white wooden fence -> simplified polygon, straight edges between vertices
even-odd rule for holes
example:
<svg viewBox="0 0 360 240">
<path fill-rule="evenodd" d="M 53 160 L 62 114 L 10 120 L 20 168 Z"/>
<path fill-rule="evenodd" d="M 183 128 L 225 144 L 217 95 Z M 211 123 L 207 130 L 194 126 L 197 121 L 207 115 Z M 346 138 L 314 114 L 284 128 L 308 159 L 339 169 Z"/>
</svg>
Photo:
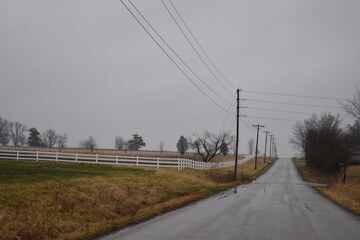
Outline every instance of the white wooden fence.
<svg viewBox="0 0 360 240">
<path fill-rule="evenodd" d="M 179 170 L 189 168 L 196 169 L 200 169 L 204 170 L 216 168 L 218 164 L 216 163 L 212 163 L 198 162 L 193 160 L 181 158 L 170 158 L 130 156 L 111 155 L 89 154 L 70 153 L 60 152 L 48 152 L 36 151 L 14 150 L 0 150 L 0 159 L 17 160 L 45 161 L 64 162 L 93 163 L 104 164 L 108 164 L 125 165 L 134 166 L 163 167 L 169 167 L 178 168 Z"/>
</svg>

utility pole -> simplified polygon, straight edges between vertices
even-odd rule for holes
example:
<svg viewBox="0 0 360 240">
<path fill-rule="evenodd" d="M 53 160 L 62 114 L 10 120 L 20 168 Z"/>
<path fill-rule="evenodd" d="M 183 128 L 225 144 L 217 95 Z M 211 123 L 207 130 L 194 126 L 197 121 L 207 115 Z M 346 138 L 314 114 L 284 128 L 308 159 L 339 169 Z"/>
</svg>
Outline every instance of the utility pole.
<svg viewBox="0 0 360 240">
<path fill-rule="evenodd" d="M 272 139 L 273 135 L 269 135 L 270 139 L 270 150 L 269 154 L 270 160 L 271 162 L 272 150 Z"/>
<path fill-rule="evenodd" d="M 236 144 L 235 161 L 234 178 L 235 181 L 237 178 L 237 170 L 238 154 L 238 150 L 239 134 L 239 115 L 240 103 L 240 99 L 239 94 L 240 90 L 238 88 L 237 91 L 237 113 L 236 118 L 237 116 L 237 121 L 236 138 Z"/>
<path fill-rule="evenodd" d="M 277 150 L 275 142 L 275 137 L 273 137 L 273 153 L 275 160 L 277 155 Z"/>
<path fill-rule="evenodd" d="M 253 125 L 253 127 L 257 128 L 257 137 L 256 142 L 255 157 L 255 171 L 257 168 L 257 157 L 258 147 L 258 143 L 259 129 L 260 129 L 266 126 L 262 125 L 259 125 L 259 124 L 257 125 Z"/>
<path fill-rule="evenodd" d="M 265 141 L 265 145 L 264 158 L 264 165 L 266 162 L 266 157 L 267 143 L 267 137 L 270 132 L 271 131 L 264 131 L 266 135 Z"/>
</svg>

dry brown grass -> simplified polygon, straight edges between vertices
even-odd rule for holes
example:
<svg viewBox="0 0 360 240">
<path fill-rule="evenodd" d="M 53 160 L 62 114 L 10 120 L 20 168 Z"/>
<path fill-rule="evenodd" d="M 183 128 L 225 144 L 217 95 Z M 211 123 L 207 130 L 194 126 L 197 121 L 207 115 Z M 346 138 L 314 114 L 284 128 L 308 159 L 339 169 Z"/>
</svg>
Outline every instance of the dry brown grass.
<svg viewBox="0 0 360 240">
<path fill-rule="evenodd" d="M 264 164 L 263 159 L 262 157 L 258 157 L 257 164 L 257 168 L 255 171 L 255 159 L 252 159 L 242 164 L 238 165 L 237 171 L 238 173 L 238 177 L 237 181 L 241 182 L 249 182 L 253 180 L 259 176 L 271 166 L 271 164 L 267 163 Z M 226 182 L 233 181 L 234 177 L 234 169 L 232 166 L 231 168 L 217 169 L 213 169 L 204 173 L 206 173 L 206 178 L 208 178 L 217 183 L 222 183 Z"/>
<path fill-rule="evenodd" d="M 347 177 L 346 184 L 339 183 L 337 177 L 335 176 L 319 172 L 305 165 L 304 160 L 296 160 L 295 162 L 300 174 L 304 179 L 305 181 L 321 183 L 328 184 L 328 187 L 316 187 L 315 189 L 325 196 L 333 200 L 333 201 L 346 208 L 358 215 L 360 215 L 360 166 L 347 166 Z"/>
<path fill-rule="evenodd" d="M 234 155 L 230 155 L 226 156 L 218 156 L 213 159 L 213 162 L 225 162 L 234 161 L 235 157 Z M 238 160 L 240 160 L 246 157 L 242 156 L 238 156 Z"/>
<path fill-rule="evenodd" d="M 104 234 L 131 224 L 140 222 L 162 213 L 210 195 L 238 184 L 242 180 L 250 180 L 266 168 L 262 163 L 257 172 L 253 170 L 253 160 L 239 166 L 239 172 L 248 178 L 243 177 L 235 182 L 232 178 L 233 174 L 232 169 L 216 169 L 209 171 L 192 170 L 190 169 L 179 172 L 175 169 L 131 168 L 110 166 L 106 167 L 96 165 L 56 163 L 14 162 L 17 174 L 23 168 L 32 168 L 31 172 L 44 170 L 45 175 L 51 166 L 52 174 L 57 174 L 57 169 L 68 168 L 67 175 L 46 176 L 40 175 L 20 175 L 8 176 L 0 182 L 0 239 L 8 240 L 13 239 L 32 239 L 36 240 L 51 239 L 89 239 Z M 84 175 L 84 171 L 92 171 L 88 175 Z M 78 172 L 74 172 L 74 166 L 76 167 Z M 15 165 L 19 163 L 23 166 Z"/>
</svg>

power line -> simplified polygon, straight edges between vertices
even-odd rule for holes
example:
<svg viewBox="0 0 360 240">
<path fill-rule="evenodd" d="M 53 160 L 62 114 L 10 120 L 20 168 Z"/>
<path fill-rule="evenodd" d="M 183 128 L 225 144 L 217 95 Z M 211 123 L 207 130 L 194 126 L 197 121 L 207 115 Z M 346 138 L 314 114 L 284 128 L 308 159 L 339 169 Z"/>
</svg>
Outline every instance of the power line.
<svg viewBox="0 0 360 240">
<path fill-rule="evenodd" d="M 220 108 L 226 112 L 228 112 L 228 111 L 216 102 L 201 89 L 184 71 L 175 61 L 166 51 L 151 34 L 141 22 L 130 9 L 124 2 L 125 1 L 121 0 L 120 1 L 125 7 L 128 11 L 135 19 L 156 44 L 171 61 L 185 76 L 188 80 L 190 80 L 193 85 L 200 91 L 212 102 Z M 186 66 L 190 69 L 186 63 L 178 56 L 166 42 L 157 32 L 152 26 L 146 19 L 137 9 L 132 3 L 130 0 L 129 1 L 131 4 L 137 11 L 142 17 L 157 34 L 163 41 L 172 51 L 183 63 Z M 208 85 L 203 82 L 206 86 Z M 192 72 L 197 76 L 193 71 Z"/>
<path fill-rule="evenodd" d="M 312 114 L 314 113 L 302 112 L 294 111 L 282 110 L 268 109 L 264 108 L 248 107 L 249 109 L 260 110 L 274 112 L 280 112 L 289 113 L 304 114 Z"/>
<path fill-rule="evenodd" d="M 329 106 L 319 105 L 304 104 L 294 103 L 279 102 L 275 101 L 256 100 L 252 99 L 243 99 L 243 100 L 255 102 L 271 103 L 278 104 L 290 105 L 301 106 L 317 107 L 324 108 L 334 108 L 339 109 L 340 107 Z"/>
<path fill-rule="evenodd" d="M 278 110 L 270 109 L 260 108 L 248 107 L 249 109 L 260 110 L 274 112 L 292 113 L 299 114 L 304 114 L 311 115 L 315 113 L 303 112 L 294 111 L 282 110 Z M 352 116 L 346 115 L 341 115 L 340 117 L 345 118 L 350 117 Z"/>
<path fill-rule="evenodd" d="M 173 15 L 170 10 L 165 3 L 164 0 L 161 0 L 161 1 L 172 18 L 192 48 L 205 66 L 219 83 L 228 93 L 232 94 L 222 83 L 210 68 L 208 64 L 206 63 L 188 37 Z M 210 62 L 214 67 L 217 70 L 227 83 L 235 89 L 226 79 L 224 76 L 214 64 L 201 46 L 198 40 L 197 40 L 192 32 L 181 16 L 179 12 L 171 0 L 169 0 L 170 3 L 181 20 L 184 25 L 191 35 L 199 47 Z"/>
<path fill-rule="evenodd" d="M 246 104 L 246 99 L 241 99 L 244 100 L 245 100 L 244 103 L 245 107 L 244 107 L 249 113 L 249 115 L 253 115 L 252 111 L 249 109 L 247 103 Z M 261 122 L 259 120 L 253 117 L 254 121 L 257 122 Z M 248 117 L 247 119 L 250 124 L 250 125 L 254 125 L 249 121 Z"/>
<path fill-rule="evenodd" d="M 274 120 L 281 121 L 298 122 L 299 120 L 288 119 L 278 118 L 263 117 L 259 116 L 248 116 L 250 117 L 254 117 L 264 119 Z"/>
<path fill-rule="evenodd" d="M 248 118 L 244 110 L 242 109 L 245 107 L 240 107 L 240 111 L 241 113 L 240 118 L 241 116 L 240 120 L 248 129 L 252 129 L 251 124 L 252 126 L 252 124 Z"/>
<path fill-rule="evenodd" d="M 296 97 L 305 98 L 320 99 L 337 100 L 345 100 L 347 99 L 339 98 L 330 97 L 318 96 L 300 95 L 290 94 L 276 93 L 268 92 L 258 91 L 242 90 L 243 92 L 250 93 L 264 94 L 271 95 L 277 95 L 281 96 Z"/>
<path fill-rule="evenodd" d="M 150 23 L 145 17 L 131 1 L 132 0 L 128 0 L 130 3 L 138 13 L 143 19 L 151 28 L 157 35 L 166 45 L 173 53 L 187 68 L 190 71 L 195 75 L 197 79 L 201 81 L 206 87 L 221 99 L 226 102 L 226 103 L 231 104 L 231 103 L 216 92 L 201 78 L 194 72 L 192 68 L 189 67 L 189 66 L 175 51 L 163 38 Z"/>
<path fill-rule="evenodd" d="M 236 121 L 236 116 L 233 116 L 233 118 L 231 124 L 230 123 L 228 132 L 231 132 L 231 128 L 232 130 L 234 126 Z"/>
<path fill-rule="evenodd" d="M 220 133 L 221 132 L 223 132 L 225 130 L 226 126 L 227 125 L 230 118 L 230 117 L 235 115 L 235 111 L 236 109 L 234 105 L 233 106 L 229 106 L 228 112 L 229 111 L 226 115 L 222 125 Z M 233 103 L 236 98 L 236 95 L 234 95 L 232 99 L 232 101 Z"/>
<path fill-rule="evenodd" d="M 248 129 L 252 129 L 251 125 L 253 125 L 248 118 L 247 115 L 244 114 L 242 119 L 241 117 L 240 119 L 245 125 Z M 246 121 L 247 119 L 248 123 Z M 244 119 L 246 120 L 243 120 Z"/>
</svg>

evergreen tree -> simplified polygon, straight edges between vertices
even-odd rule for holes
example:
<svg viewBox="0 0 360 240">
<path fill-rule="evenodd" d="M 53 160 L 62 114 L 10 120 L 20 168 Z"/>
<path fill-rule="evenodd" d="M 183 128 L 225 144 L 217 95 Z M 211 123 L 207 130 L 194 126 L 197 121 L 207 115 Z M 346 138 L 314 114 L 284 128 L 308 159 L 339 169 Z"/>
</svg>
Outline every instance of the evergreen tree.
<svg viewBox="0 0 360 240">
<path fill-rule="evenodd" d="M 185 136 L 181 136 L 178 141 L 177 145 L 176 145 L 179 152 L 179 153 L 183 155 L 187 150 L 188 148 L 188 143 L 186 138 L 183 137 Z"/>
<path fill-rule="evenodd" d="M 9 122 L 7 120 L 0 117 L 0 145 L 4 146 L 8 146 L 7 145 L 10 141 L 9 124 Z"/>
<path fill-rule="evenodd" d="M 142 147 L 145 147 L 146 145 L 141 136 L 137 134 L 133 134 L 133 139 L 129 140 L 128 143 L 128 149 L 131 150 L 138 150 Z"/>
<path fill-rule="evenodd" d="M 228 144 L 224 143 L 222 143 L 220 147 L 220 151 L 223 156 L 227 156 L 229 151 L 229 149 Z"/>
<path fill-rule="evenodd" d="M 42 142 L 40 138 L 40 134 L 35 127 L 33 128 L 31 128 L 27 131 L 29 131 L 29 136 L 27 141 L 28 145 L 28 146 L 33 147 L 38 147 L 42 146 Z"/>
</svg>

